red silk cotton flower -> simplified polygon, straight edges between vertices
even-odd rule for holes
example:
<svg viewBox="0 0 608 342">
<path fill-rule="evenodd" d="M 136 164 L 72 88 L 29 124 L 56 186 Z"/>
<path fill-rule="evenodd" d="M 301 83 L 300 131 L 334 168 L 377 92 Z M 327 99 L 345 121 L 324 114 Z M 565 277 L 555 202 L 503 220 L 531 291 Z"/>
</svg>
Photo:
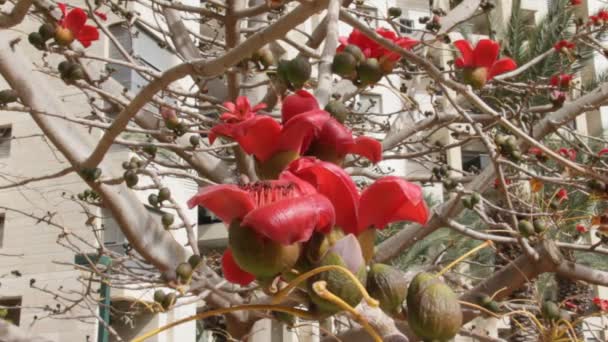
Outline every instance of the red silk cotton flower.
<svg viewBox="0 0 608 342">
<path fill-rule="evenodd" d="M 562 156 L 568 158 L 573 161 L 577 160 L 576 159 L 577 153 L 576 149 L 572 148 L 560 148 L 559 150 L 558 148 L 558 153 Z"/>
<path fill-rule="evenodd" d="M 596 297 L 593 299 L 593 303 L 598 307 L 600 311 L 608 311 L 608 300 L 602 299 L 598 297 Z"/>
<path fill-rule="evenodd" d="M 569 41 L 565 40 L 560 40 L 554 45 L 554 49 L 558 52 L 567 52 L 570 50 L 575 48 L 575 44 Z"/>
<path fill-rule="evenodd" d="M 590 15 L 589 19 L 592 25 L 599 26 L 605 24 L 608 22 L 608 11 L 603 9 L 601 9 L 594 15 Z"/>
<path fill-rule="evenodd" d="M 369 137 L 361 137 L 353 138 L 352 133 L 327 112 L 320 109 L 314 95 L 300 89 L 296 94 L 288 96 L 283 100 L 282 115 L 282 123 L 276 122 L 272 117 L 264 115 L 253 116 L 238 123 L 224 124 L 213 127 L 209 136 L 211 144 L 219 134 L 234 139 L 243 149 L 246 153 L 254 155 L 256 159 L 258 175 L 264 179 L 274 179 L 284 168 L 288 164 L 299 156 L 308 154 L 339 163 L 346 154 L 357 154 L 365 157 L 375 163 L 381 160 L 382 156 L 381 143 Z"/>
<path fill-rule="evenodd" d="M 234 123 L 243 121 L 251 118 L 255 116 L 259 110 L 266 109 L 266 103 L 261 103 L 257 105 L 252 108 L 249 99 L 245 96 L 240 96 L 236 98 L 236 102 L 224 102 L 223 105 L 228 111 L 221 114 L 220 120 L 227 123 Z"/>
<path fill-rule="evenodd" d="M 389 176 L 381 178 L 368 187 L 360 195 L 351 177 L 341 168 L 331 163 L 321 161 L 311 157 L 303 157 L 290 164 L 287 170 L 302 179 L 310 183 L 320 193 L 326 196 L 334 205 L 336 216 L 336 225 L 346 233 L 357 235 L 370 228 L 383 229 L 391 222 L 402 221 L 413 221 L 424 225 L 428 219 L 428 209 L 423 198 L 422 189 L 417 185 L 408 182 L 399 177 Z"/>
<path fill-rule="evenodd" d="M 239 267 L 235 261 L 231 249 L 226 249 L 222 257 L 221 262 L 223 274 L 226 279 L 230 282 L 244 286 L 250 283 L 255 280 L 255 276 L 243 270 Z"/>
<path fill-rule="evenodd" d="M 551 77 L 550 82 L 551 85 L 555 87 L 568 88 L 573 78 L 573 75 L 567 74 L 558 74 L 560 75 L 555 75 Z"/>
<path fill-rule="evenodd" d="M 570 0 L 570 4 L 574 6 L 576 5 L 580 5 L 582 2 L 582 0 Z"/>
<path fill-rule="evenodd" d="M 55 35 L 56 41 L 61 45 L 69 45 L 76 39 L 85 47 L 89 47 L 93 41 L 99 40 L 99 33 L 96 27 L 88 25 L 86 23 L 88 16 L 86 12 L 80 8 L 74 8 L 68 12 L 66 4 L 62 3 L 58 3 L 58 6 L 63 14 L 62 18 L 59 22 L 59 27 L 57 27 Z"/>
<path fill-rule="evenodd" d="M 495 76 L 508 72 L 517 68 L 516 64 L 512 59 L 507 57 L 497 60 L 499 55 L 500 47 L 499 43 L 488 39 L 483 39 L 479 41 L 474 49 L 467 40 L 460 40 L 453 43 L 462 55 L 454 61 L 457 68 L 464 69 L 464 75 L 465 83 L 469 84 L 475 88 L 479 89 L 483 87 L 488 81 L 492 80 Z"/>
</svg>

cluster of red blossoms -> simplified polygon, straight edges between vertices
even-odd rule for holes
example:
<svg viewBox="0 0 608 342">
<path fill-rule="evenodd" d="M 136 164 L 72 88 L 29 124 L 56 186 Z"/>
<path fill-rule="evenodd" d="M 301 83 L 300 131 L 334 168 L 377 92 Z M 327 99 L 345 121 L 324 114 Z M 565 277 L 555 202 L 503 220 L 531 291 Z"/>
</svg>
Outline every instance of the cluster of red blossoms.
<svg viewBox="0 0 608 342">
<path fill-rule="evenodd" d="M 482 88 L 487 82 L 492 80 L 496 76 L 513 70 L 517 68 L 516 63 L 510 58 L 506 57 L 499 59 L 500 45 L 499 43 L 489 39 L 482 39 L 477 44 L 474 49 L 467 40 L 459 40 L 454 42 L 454 46 L 460 51 L 461 57 L 455 60 L 455 66 L 463 70 L 464 82 L 477 89 Z"/>
<path fill-rule="evenodd" d="M 381 160 L 382 149 L 381 145 L 377 140 L 363 136 L 354 138 L 351 132 L 343 125 L 326 111 L 321 109 L 313 95 L 304 90 L 299 90 L 295 94 L 288 96 L 283 100 L 282 111 L 282 122 L 278 123 L 275 119 L 267 115 L 255 115 L 265 105 L 259 105 L 250 109 L 249 100 L 245 97 L 239 97 L 235 104 L 227 103 L 223 104 L 230 111 L 222 114 L 221 118 L 225 123 L 212 128 L 209 138 L 212 144 L 218 136 L 224 136 L 235 140 L 245 152 L 254 156 L 259 177 L 266 179 L 275 179 L 287 164 L 301 156 L 307 155 L 316 157 L 323 160 L 339 164 L 347 154 L 354 154 L 362 156 L 375 163 Z"/>
<path fill-rule="evenodd" d="M 220 116 L 224 123 L 212 128 L 209 140 L 213 141 L 219 135 L 234 139 L 246 152 L 255 155 L 259 175 L 266 180 L 245 184 L 224 184 L 205 187 L 187 203 L 191 207 L 201 205 L 217 215 L 229 228 L 229 246 L 222 259 L 224 277 L 233 283 L 245 285 L 256 279 L 266 280 L 291 270 L 312 240 L 338 231 L 351 241 L 377 229 L 383 229 L 391 222 L 408 220 L 424 224 L 428 218 L 428 210 L 420 187 L 395 176 L 382 177 L 360 193 L 351 177 L 340 167 L 341 159 L 347 152 L 362 155 L 375 162 L 381 160 L 381 145 L 376 140 L 366 137 L 353 138 L 350 131 L 318 106 L 316 99 L 306 91 L 299 91 L 283 99 L 281 124 L 269 116 L 257 113 L 264 108 L 263 104 L 252 107 L 246 97 L 239 97 L 235 103 L 224 103 L 227 111 Z M 361 254 L 366 255 L 362 247 Z"/>
<path fill-rule="evenodd" d="M 604 9 L 601 9 L 594 15 L 589 16 L 589 24 L 591 24 L 595 26 L 600 26 L 608 23 L 608 11 Z"/>
<path fill-rule="evenodd" d="M 80 8 L 73 8 L 68 12 L 66 3 L 57 3 L 63 15 L 61 20 L 58 23 L 59 26 L 56 32 L 56 38 L 61 45 L 68 45 L 75 39 L 79 41 L 84 47 L 89 47 L 93 41 L 99 40 L 99 33 L 97 28 L 90 25 L 86 25 L 88 18 L 87 12 L 86 12 Z M 94 13 L 102 19 L 106 21 L 107 17 L 102 13 L 96 12 Z"/>
<path fill-rule="evenodd" d="M 339 40 L 341 44 L 336 51 L 341 53 L 347 45 L 354 45 L 359 47 L 364 54 L 366 58 L 376 58 L 384 67 L 387 63 L 391 66 L 401 58 L 400 54 L 392 51 L 384 47 L 355 28 L 348 37 L 340 37 Z M 394 31 L 384 28 L 376 28 L 376 33 L 386 39 L 405 49 L 410 49 L 419 43 L 419 41 L 406 37 L 399 37 Z"/>
<path fill-rule="evenodd" d="M 593 303 L 598 307 L 600 311 L 608 311 L 608 300 L 599 298 L 600 297 L 596 297 L 593 299 Z"/>
</svg>

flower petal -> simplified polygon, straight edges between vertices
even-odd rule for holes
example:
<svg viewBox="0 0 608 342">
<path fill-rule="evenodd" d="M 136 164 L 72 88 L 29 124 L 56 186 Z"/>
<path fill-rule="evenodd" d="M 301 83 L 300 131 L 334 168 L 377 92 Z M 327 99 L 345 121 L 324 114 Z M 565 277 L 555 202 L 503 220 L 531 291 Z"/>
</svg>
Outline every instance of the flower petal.
<svg viewBox="0 0 608 342">
<path fill-rule="evenodd" d="M 227 184 L 210 186 L 200 189 L 198 193 L 187 201 L 189 209 L 197 205 L 206 208 L 212 212 L 228 225 L 235 219 L 241 219 L 244 217 L 256 207 L 255 203 L 249 194 L 235 185 Z"/>
<path fill-rule="evenodd" d="M 245 96 L 238 96 L 236 100 L 236 108 L 239 112 L 243 113 L 247 113 L 250 112 L 250 108 L 251 108 L 249 99 Z"/>
<path fill-rule="evenodd" d="M 376 140 L 372 138 L 364 136 L 361 136 L 354 139 L 354 144 L 349 147 L 348 153 L 354 154 L 365 157 L 373 163 L 377 163 L 382 160 L 382 144 Z"/>
<path fill-rule="evenodd" d="M 359 198 L 359 194 L 355 184 L 350 176 L 341 168 L 332 163 L 320 161 L 310 157 L 305 157 L 297 160 L 291 163 L 288 168 L 292 173 L 313 185 L 319 192 L 329 199 L 335 208 L 336 218 L 336 225 L 346 232 L 357 234 L 357 215 Z"/>
<path fill-rule="evenodd" d="M 598 152 L 598 156 L 601 156 L 605 154 L 608 154 L 608 148 L 604 148 L 602 149 Z"/>
<path fill-rule="evenodd" d="M 276 147 L 278 151 L 295 151 L 301 153 L 308 149 L 312 140 L 318 136 L 326 122 L 331 118 L 330 114 L 320 109 L 310 111 L 296 115 L 290 119 L 283 127 L 278 144 Z"/>
<path fill-rule="evenodd" d="M 246 153 L 252 154 L 261 161 L 265 161 L 269 158 L 277 151 L 278 143 L 282 130 L 281 125 L 269 116 L 259 115 L 239 123 L 218 125 L 213 127 L 208 138 L 212 144 L 215 139 L 216 135 L 221 135 L 229 137 L 237 141 Z"/>
<path fill-rule="evenodd" d="M 488 79 L 488 81 L 492 79 L 492 78 L 496 76 L 516 69 L 517 68 L 517 64 L 511 58 L 505 57 L 495 62 L 489 70 Z"/>
<path fill-rule="evenodd" d="M 230 249 L 226 249 L 222 257 L 221 261 L 222 267 L 222 271 L 225 279 L 232 283 L 238 284 L 242 286 L 245 286 L 255 280 L 255 276 L 241 269 L 236 263 L 233 257 L 232 253 Z"/>
<path fill-rule="evenodd" d="M 242 225 L 250 227 L 258 233 L 274 241 L 284 245 L 288 245 L 309 240 L 314 231 L 328 232 L 333 226 L 335 222 L 335 213 L 333 205 L 326 197 L 319 194 L 310 195 L 280 200 L 254 210 L 247 214 L 243 220 Z"/>
<path fill-rule="evenodd" d="M 258 104 L 251 109 L 252 112 L 256 113 L 261 110 L 267 108 L 267 106 L 264 102 Z"/>
<path fill-rule="evenodd" d="M 65 17 L 67 12 L 67 5 L 64 3 L 57 3 L 58 6 L 62 13 L 63 17 Z"/>
<path fill-rule="evenodd" d="M 84 25 L 76 37 L 77 40 L 81 42 L 81 43 L 84 47 L 88 47 L 90 46 L 92 41 L 95 41 L 99 39 L 99 33 L 97 28 L 93 26 L 88 25 Z"/>
<path fill-rule="evenodd" d="M 454 42 L 454 46 L 460 51 L 461 58 L 456 59 L 456 66 L 460 68 L 469 67 L 473 66 L 473 49 L 470 43 L 466 40 L 459 40 Z"/>
<path fill-rule="evenodd" d="M 497 42 L 489 39 L 481 39 L 477 44 L 473 53 L 473 66 L 478 67 L 485 67 L 490 69 L 495 62 L 499 54 L 500 46 Z"/>
<path fill-rule="evenodd" d="M 73 36 L 78 36 L 82 28 L 84 27 L 88 17 L 86 12 L 79 8 L 75 8 L 68 12 L 65 18 L 63 23 L 65 27 L 71 31 L 75 35 Z"/>
<path fill-rule="evenodd" d="M 229 112 L 235 113 L 233 112 L 235 112 L 237 107 L 236 107 L 235 103 L 228 101 L 227 101 L 223 103 L 223 105 L 227 110 Z"/>
<path fill-rule="evenodd" d="M 308 92 L 304 90 L 298 90 L 293 94 L 288 96 L 283 99 L 281 111 L 282 119 L 283 124 L 287 123 L 290 119 L 299 114 L 319 109 L 318 103 L 316 99 L 313 95 Z"/>
<path fill-rule="evenodd" d="M 359 223 L 358 227 L 360 231 L 373 227 L 377 229 L 382 229 L 389 223 L 403 220 L 412 221 L 422 224 L 426 223 L 428 219 L 428 210 L 424 201 L 422 191 L 420 186 L 406 181 L 398 177 L 392 176 L 387 176 L 378 180 L 363 191 L 359 205 Z"/>
</svg>

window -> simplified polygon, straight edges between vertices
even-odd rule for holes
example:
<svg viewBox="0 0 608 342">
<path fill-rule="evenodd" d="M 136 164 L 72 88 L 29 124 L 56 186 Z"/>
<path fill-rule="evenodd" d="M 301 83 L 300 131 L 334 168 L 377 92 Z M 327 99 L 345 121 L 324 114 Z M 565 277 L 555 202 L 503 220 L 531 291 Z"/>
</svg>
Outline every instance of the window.
<svg viewBox="0 0 608 342">
<path fill-rule="evenodd" d="M 20 321 L 21 305 L 22 302 L 21 297 L 7 297 L 3 298 L 0 298 L 0 319 L 10 322 L 15 325 L 19 325 Z"/>
<path fill-rule="evenodd" d="M 109 210 L 103 208 L 102 213 L 102 227 L 103 235 L 104 247 L 114 252 L 122 254 L 126 252 L 125 244 L 129 243 L 120 229 L 117 222 L 113 218 Z"/>
<path fill-rule="evenodd" d="M 4 213 L 0 213 L 0 248 L 4 247 L 3 246 L 4 235 L 5 221 L 5 215 Z"/>
<path fill-rule="evenodd" d="M 121 23 L 122 24 L 116 24 L 109 27 L 109 31 L 113 34 L 116 39 L 128 53 L 132 53 L 133 46 L 131 34 L 127 26 Z M 109 63 L 108 67 L 112 72 L 112 77 L 118 82 L 126 88 L 130 90 L 132 85 L 131 74 L 131 69 L 125 66 Z M 119 60 L 126 60 L 113 43 L 109 42 L 109 58 Z"/>
<path fill-rule="evenodd" d="M 377 94 L 367 93 L 369 94 L 360 94 L 359 101 L 357 105 L 357 111 L 364 113 L 376 114 L 382 113 L 382 99 L 381 95 Z"/>
<path fill-rule="evenodd" d="M 215 223 L 222 222 L 222 221 L 218 219 L 215 215 L 206 209 L 202 207 L 198 206 L 198 225 L 210 224 Z"/>
<path fill-rule="evenodd" d="M 400 33 L 405 34 L 412 34 L 413 32 L 414 24 L 414 20 L 405 18 L 400 18 L 399 21 L 400 25 L 399 29 Z"/>
<path fill-rule="evenodd" d="M 10 126 L 3 126 L 5 127 L 0 127 L 0 158 L 5 158 L 9 157 L 10 153 L 10 148 L 12 137 L 12 127 Z"/>
<path fill-rule="evenodd" d="M 476 173 L 482 170 L 490 163 L 490 159 L 488 155 L 483 153 L 477 152 L 470 152 L 462 151 L 462 170 L 464 171 Z"/>
</svg>

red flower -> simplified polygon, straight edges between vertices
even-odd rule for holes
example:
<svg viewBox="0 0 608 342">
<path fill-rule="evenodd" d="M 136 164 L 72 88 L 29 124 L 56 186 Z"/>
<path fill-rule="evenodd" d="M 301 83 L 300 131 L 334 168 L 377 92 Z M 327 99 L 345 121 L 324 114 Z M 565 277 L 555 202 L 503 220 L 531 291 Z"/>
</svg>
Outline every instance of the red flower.
<svg viewBox="0 0 608 342">
<path fill-rule="evenodd" d="M 555 196 L 561 201 L 569 199 L 568 198 L 568 193 L 566 189 L 560 188 L 557 192 Z"/>
<path fill-rule="evenodd" d="M 558 74 L 560 75 L 555 75 L 551 77 L 550 84 L 555 87 L 568 88 L 573 78 L 573 76 L 569 74 Z"/>
<path fill-rule="evenodd" d="M 63 14 L 62 18 L 59 22 L 59 28 L 57 29 L 56 38 L 58 38 L 58 42 L 64 45 L 69 45 L 75 38 L 85 47 L 90 47 L 91 42 L 99 39 L 99 33 L 96 27 L 85 24 L 88 18 L 87 12 L 79 8 L 73 8 L 71 11 L 67 12 L 67 6 L 63 3 L 58 3 L 58 5 Z"/>
<path fill-rule="evenodd" d="M 246 96 L 240 96 L 236 98 L 236 103 L 230 102 L 224 102 L 223 106 L 229 111 L 221 114 L 220 119 L 221 120 L 227 123 L 234 123 L 243 121 L 251 118 L 256 115 L 258 111 L 266 108 L 266 103 L 261 103 L 251 108 L 249 100 Z"/>
<path fill-rule="evenodd" d="M 608 11 L 603 9 L 600 9 L 596 14 L 589 17 L 590 20 L 593 25 L 597 26 L 605 24 L 608 20 Z"/>
<path fill-rule="evenodd" d="M 540 156 L 543 155 L 543 151 L 540 148 L 536 147 L 530 147 L 528 151 L 528 153 L 536 156 Z"/>
<path fill-rule="evenodd" d="M 298 159 L 289 165 L 288 170 L 297 176 L 313 185 L 318 191 L 326 196 L 334 205 L 336 216 L 336 224 L 346 233 L 357 235 L 369 228 L 384 229 L 387 224 L 397 221 L 413 221 L 424 225 L 428 219 L 428 209 L 424 201 L 421 188 L 398 177 L 389 176 L 381 178 L 367 188 L 360 194 L 350 176 L 341 168 L 331 163 L 321 161 L 308 157 Z"/>
<path fill-rule="evenodd" d="M 516 69 L 517 65 L 513 60 L 507 57 L 497 60 L 499 55 L 500 47 L 499 43 L 488 39 L 483 39 L 479 41 L 474 49 L 467 40 L 460 40 L 453 43 L 462 55 L 454 61 L 457 68 L 465 69 L 465 78 L 469 78 L 468 83 L 480 88 L 488 81 L 492 80 L 497 75 Z"/>
<path fill-rule="evenodd" d="M 288 173 L 284 173 L 281 180 L 265 181 L 243 185 L 225 184 L 210 186 L 203 188 L 187 202 L 190 208 L 198 205 L 207 208 L 227 224 L 239 219 L 241 225 L 252 229 L 258 234 L 283 245 L 288 245 L 298 242 L 307 241 L 315 230 L 325 232 L 333 227 L 335 219 L 335 211 L 331 202 L 307 183 Z"/>
<path fill-rule="evenodd" d="M 558 153 L 564 157 L 568 158 L 573 161 L 575 160 L 577 155 L 577 151 L 573 148 L 567 149 L 569 148 L 560 148 L 558 151 Z"/>
<path fill-rule="evenodd" d="M 382 62 L 382 60 L 387 60 L 392 62 L 396 62 L 401 58 L 400 54 L 385 48 L 355 28 L 348 37 L 340 37 L 339 40 L 341 44 L 336 51 L 341 52 L 345 47 L 345 46 L 350 44 L 358 46 L 363 52 L 367 58 L 375 58 Z M 399 37 L 394 31 L 383 28 L 379 28 L 375 31 L 385 39 L 389 40 L 405 49 L 410 49 L 419 43 L 419 41 L 406 37 Z"/>
<path fill-rule="evenodd" d="M 602 311 L 608 311 L 608 300 L 600 299 L 599 297 L 595 297 L 593 300 L 593 303 Z"/>
<path fill-rule="evenodd" d="M 570 0 L 570 4 L 574 6 L 576 5 L 580 5 L 582 2 L 582 0 Z"/>
<path fill-rule="evenodd" d="M 232 283 L 238 284 L 242 286 L 248 285 L 250 283 L 255 280 L 255 276 L 241 269 L 236 263 L 233 257 L 231 249 L 226 249 L 222 257 L 221 261 L 223 274 L 226 279 Z"/>
<path fill-rule="evenodd" d="M 382 159 L 382 148 L 379 142 L 368 137 L 361 137 L 353 138 L 352 133 L 325 111 L 320 109 L 314 96 L 300 89 L 296 94 L 288 96 L 283 100 L 282 117 L 282 124 L 275 121 L 272 117 L 263 115 L 251 116 L 241 122 L 223 124 L 213 127 L 209 135 L 209 139 L 212 144 L 218 135 L 226 136 L 236 140 L 246 153 L 253 154 L 260 163 L 274 164 L 275 169 L 267 172 L 265 178 L 274 178 L 289 162 L 306 153 L 321 153 L 323 158 L 332 161 L 339 161 L 347 154 L 351 153 L 363 156 L 376 163 Z"/>
<path fill-rule="evenodd" d="M 347 128 L 334 118 L 329 117 L 323 125 L 321 130 L 312 142 L 311 148 L 307 152 L 318 157 L 323 160 L 330 161 L 339 161 L 347 154 L 356 154 L 364 157 L 375 163 L 379 162 L 382 158 L 382 146 L 377 140 L 363 136 L 353 138 L 352 134 Z M 283 104 L 282 111 L 282 118 L 283 124 L 287 125 L 293 120 L 299 116 L 304 115 L 320 110 L 317 102 L 313 95 L 304 90 L 300 90 L 294 94 L 286 97 Z"/>
<path fill-rule="evenodd" d="M 575 48 L 575 44 L 566 40 L 561 40 L 554 45 L 554 49 L 558 52 L 567 52 L 567 51 Z"/>
<path fill-rule="evenodd" d="M 494 188 L 499 188 L 501 186 L 500 181 L 498 178 L 496 178 L 494 184 Z M 509 179 L 505 179 L 505 185 L 507 185 L 507 186 L 511 184 L 511 180 Z"/>
<path fill-rule="evenodd" d="M 598 152 L 598 156 L 601 156 L 608 153 L 608 148 L 604 148 L 602 149 Z"/>
<path fill-rule="evenodd" d="M 576 225 L 575 229 L 580 233 L 585 233 L 589 230 L 582 224 L 577 224 L 579 225 Z"/>
<path fill-rule="evenodd" d="M 94 11 L 94 14 L 102 20 L 105 21 L 107 21 L 107 16 L 106 14 L 99 11 Z"/>
</svg>

